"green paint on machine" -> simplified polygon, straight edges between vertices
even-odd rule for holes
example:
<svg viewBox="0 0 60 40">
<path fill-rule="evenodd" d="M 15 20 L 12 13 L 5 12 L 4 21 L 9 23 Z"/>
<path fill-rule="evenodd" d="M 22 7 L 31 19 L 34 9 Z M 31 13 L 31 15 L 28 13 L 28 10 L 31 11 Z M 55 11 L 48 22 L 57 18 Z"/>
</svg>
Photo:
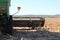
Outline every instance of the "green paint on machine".
<svg viewBox="0 0 60 40">
<path fill-rule="evenodd" d="M 9 8 L 10 0 L 0 0 L 0 10 L 3 6 L 6 10 L 6 15 L 9 15 Z"/>
</svg>

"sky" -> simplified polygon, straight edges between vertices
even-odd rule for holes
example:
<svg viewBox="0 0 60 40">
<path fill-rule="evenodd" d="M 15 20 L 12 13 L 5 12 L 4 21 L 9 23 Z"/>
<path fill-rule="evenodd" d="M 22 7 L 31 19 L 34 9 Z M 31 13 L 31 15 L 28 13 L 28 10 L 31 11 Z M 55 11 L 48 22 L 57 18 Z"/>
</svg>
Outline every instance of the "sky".
<svg viewBox="0 0 60 40">
<path fill-rule="evenodd" d="M 20 13 L 14 14 L 17 15 L 53 15 L 60 14 L 60 0 L 11 0 L 11 4 L 10 2 L 11 5 L 9 9 L 10 9 L 9 13 L 10 11 L 10 15 L 12 15 L 17 12 L 17 7 L 20 6 L 21 8 L 19 12 Z"/>
</svg>

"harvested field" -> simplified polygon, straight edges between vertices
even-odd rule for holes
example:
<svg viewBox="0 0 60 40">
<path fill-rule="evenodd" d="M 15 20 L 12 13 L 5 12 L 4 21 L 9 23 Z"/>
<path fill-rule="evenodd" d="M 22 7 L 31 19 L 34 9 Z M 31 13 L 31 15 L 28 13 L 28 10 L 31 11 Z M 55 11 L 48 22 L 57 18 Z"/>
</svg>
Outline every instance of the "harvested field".
<svg viewBox="0 0 60 40">
<path fill-rule="evenodd" d="M 46 21 L 45 22 L 44 28 L 45 28 L 51 32 L 60 32 L 60 18 L 45 18 Z"/>
</svg>

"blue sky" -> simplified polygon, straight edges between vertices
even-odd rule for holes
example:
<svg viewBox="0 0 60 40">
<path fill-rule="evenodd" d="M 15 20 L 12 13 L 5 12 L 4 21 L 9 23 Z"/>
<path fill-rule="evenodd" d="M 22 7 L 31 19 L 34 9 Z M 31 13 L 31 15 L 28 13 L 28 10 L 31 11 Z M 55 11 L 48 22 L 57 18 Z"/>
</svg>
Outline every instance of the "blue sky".
<svg viewBox="0 0 60 40">
<path fill-rule="evenodd" d="M 53 15 L 60 14 L 60 0 L 11 0 L 10 13 L 11 15 L 15 13 L 16 11 L 17 13 L 17 7 L 20 6 L 21 8 L 21 10 L 19 11 L 20 12 L 15 15 Z"/>
</svg>

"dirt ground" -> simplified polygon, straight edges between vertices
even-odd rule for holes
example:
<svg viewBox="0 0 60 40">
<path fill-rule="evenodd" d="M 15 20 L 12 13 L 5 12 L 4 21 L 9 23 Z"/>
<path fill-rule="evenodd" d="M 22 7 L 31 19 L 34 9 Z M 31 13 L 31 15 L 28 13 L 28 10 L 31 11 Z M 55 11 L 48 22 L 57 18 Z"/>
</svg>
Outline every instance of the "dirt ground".
<svg viewBox="0 0 60 40">
<path fill-rule="evenodd" d="M 34 31 L 28 32 L 22 31 L 24 32 L 20 31 L 17 32 L 18 31 L 16 31 L 14 32 L 12 33 L 14 33 L 13 36 L 4 36 L 6 35 L 0 36 L 0 40 L 60 40 L 60 33 L 54 32 L 42 31 Z"/>
</svg>

